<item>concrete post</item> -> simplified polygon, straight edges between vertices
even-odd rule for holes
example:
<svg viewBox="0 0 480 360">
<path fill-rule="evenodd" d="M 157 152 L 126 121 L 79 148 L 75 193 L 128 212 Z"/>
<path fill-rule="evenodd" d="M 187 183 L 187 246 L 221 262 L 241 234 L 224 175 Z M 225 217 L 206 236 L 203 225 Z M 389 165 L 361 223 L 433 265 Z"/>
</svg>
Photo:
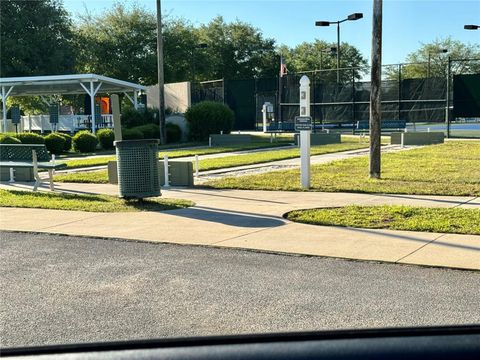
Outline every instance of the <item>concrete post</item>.
<svg viewBox="0 0 480 360">
<path fill-rule="evenodd" d="M 164 156 L 164 174 L 165 182 L 164 187 L 167 188 L 170 186 L 169 183 L 169 169 L 168 160 L 168 156 L 166 153 Z"/>
<path fill-rule="evenodd" d="M 310 142 L 311 130 L 300 130 L 300 142 L 301 164 L 301 186 L 306 189 L 310 189 Z M 309 78 L 305 75 L 303 75 L 300 80 L 300 116 L 310 116 L 310 82 Z"/>
<path fill-rule="evenodd" d="M 120 111 L 119 96 L 115 94 L 113 94 L 112 96 L 111 94 L 112 108 L 112 112 L 114 131 L 115 141 L 122 141 L 121 122 Z"/>
</svg>

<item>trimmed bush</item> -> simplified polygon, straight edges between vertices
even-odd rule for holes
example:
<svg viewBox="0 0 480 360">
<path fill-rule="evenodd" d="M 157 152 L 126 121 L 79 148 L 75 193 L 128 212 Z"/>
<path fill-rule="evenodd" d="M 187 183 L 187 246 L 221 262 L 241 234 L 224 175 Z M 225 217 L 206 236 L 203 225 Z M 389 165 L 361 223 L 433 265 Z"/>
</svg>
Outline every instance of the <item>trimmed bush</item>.
<svg viewBox="0 0 480 360">
<path fill-rule="evenodd" d="M 160 129 L 158 125 L 151 123 L 132 128 L 132 130 L 136 130 L 140 131 L 143 135 L 143 138 L 148 139 L 158 139 L 160 136 Z"/>
<path fill-rule="evenodd" d="M 227 106 L 217 102 L 205 101 L 196 104 L 192 106 L 186 111 L 185 115 L 189 128 L 189 136 L 191 140 L 202 141 L 207 140 L 210 134 L 219 134 L 222 130 L 224 134 L 228 134 L 232 129 L 234 121 L 234 112 Z"/>
<path fill-rule="evenodd" d="M 115 135 L 113 130 L 111 129 L 99 129 L 97 133 L 97 137 L 102 148 L 106 150 L 109 150 L 114 148 L 114 144 L 113 143 L 115 139 Z"/>
<path fill-rule="evenodd" d="M 130 107 L 126 107 L 122 112 L 121 122 L 123 127 L 130 128 L 153 123 L 158 125 L 158 109 L 153 108 L 149 108 L 138 110 L 134 110 L 136 109 Z"/>
<path fill-rule="evenodd" d="M 12 136 L 5 134 L 0 134 L 0 144 L 21 144 L 21 141 L 18 139 Z"/>
<path fill-rule="evenodd" d="M 65 142 L 65 138 L 57 133 L 51 133 L 45 137 L 45 144 L 48 151 L 53 154 L 59 154 L 63 152 L 64 150 Z"/>
<path fill-rule="evenodd" d="M 130 140 L 143 139 L 143 133 L 140 131 L 136 129 L 122 129 L 122 139 L 125 140 Z"/>
<path fill-rule="evenodd" d="M 178 142 L 181 140 L 182 134 L 181 128 L 177 125 L 172 123 L 166 123 L 166 139 L 167 143 L 173 143 Z"/>
<path fill-rule="evenodd" d="M 65 139 L 65 143 L 64 146 L 63 151 L 66 152 L 70 151 L 72 147 L 72 136 L 69 135 L 64 133 L 56 133 L 61 136 Z"/>
<path fill-rule="evenodd" d="M 44 138 L 40 135 L 35 133 L 27 132 L 23 132 L 15 135 L 16 138 L 19 139 L 22 144 L 45 144 L 45 142 Z"/>
<path fill-rule="evenodd" d="M 98 140 L 96 136 L 87 130 L 83 130 L 75 134 L 72 139 L 74 149 L 82 153 L 89 153 L 94 152 L 98 143 Z"/>
</svg>

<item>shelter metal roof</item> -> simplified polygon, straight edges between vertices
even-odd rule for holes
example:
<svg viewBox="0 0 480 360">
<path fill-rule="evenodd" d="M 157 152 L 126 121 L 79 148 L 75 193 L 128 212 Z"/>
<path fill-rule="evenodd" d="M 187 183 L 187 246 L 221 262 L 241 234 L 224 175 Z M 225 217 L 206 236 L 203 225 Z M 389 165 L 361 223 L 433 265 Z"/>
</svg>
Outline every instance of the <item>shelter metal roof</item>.
<svg viewBox="0 0 480 360">
<path fill-rule="evenodd" d="M 18 77 L 0 78 L 0 86 L 10 87 L 13 86 L 8 96 L 31 96 L 61 94 L 85 94 L 85 89 L 79 84 L 82 84 L 88 88 L 93 81 L 95 87 L 102 83 L 99 93 L 119 93 L 137 91 L 143 91 L 147 88 L 141 85 L 125 81 L 94 74 L 72 74 L 70 75 L 37 76 L 29 77 Z"/>
</svg>

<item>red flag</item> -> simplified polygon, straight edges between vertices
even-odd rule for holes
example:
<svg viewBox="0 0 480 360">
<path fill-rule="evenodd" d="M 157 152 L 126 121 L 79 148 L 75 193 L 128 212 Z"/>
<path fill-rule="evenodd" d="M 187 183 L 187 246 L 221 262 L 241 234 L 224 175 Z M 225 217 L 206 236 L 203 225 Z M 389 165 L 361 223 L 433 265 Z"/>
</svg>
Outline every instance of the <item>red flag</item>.
<svg viewBox="0 0 480 360">
<path fill-rule="evenodd" d="M 288 74 L 288 70 L 287 68 L 283 57 L 281 57 L 280 60 L 280 77 L 282 77 L 287 74 Z"/>
</svg>

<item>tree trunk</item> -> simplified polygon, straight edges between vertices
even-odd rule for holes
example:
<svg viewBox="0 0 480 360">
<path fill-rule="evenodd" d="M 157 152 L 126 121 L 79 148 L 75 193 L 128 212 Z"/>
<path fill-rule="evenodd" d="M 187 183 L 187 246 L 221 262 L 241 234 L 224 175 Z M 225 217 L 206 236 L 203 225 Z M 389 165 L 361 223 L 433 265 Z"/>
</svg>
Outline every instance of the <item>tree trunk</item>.
<svg viewBox="0 0 480 360">
<path fill-rule="evenodd" d="M 371 60 L 371 85 L 370 108 L 370 167 L 370 178 L 380 178 L 381 172 L 381 101 L 380 97 L 381 93 L 381 63 L 382 41 L 382 0 L 373 0 L 373 7 L 372 41 Z"/>
</svg>

